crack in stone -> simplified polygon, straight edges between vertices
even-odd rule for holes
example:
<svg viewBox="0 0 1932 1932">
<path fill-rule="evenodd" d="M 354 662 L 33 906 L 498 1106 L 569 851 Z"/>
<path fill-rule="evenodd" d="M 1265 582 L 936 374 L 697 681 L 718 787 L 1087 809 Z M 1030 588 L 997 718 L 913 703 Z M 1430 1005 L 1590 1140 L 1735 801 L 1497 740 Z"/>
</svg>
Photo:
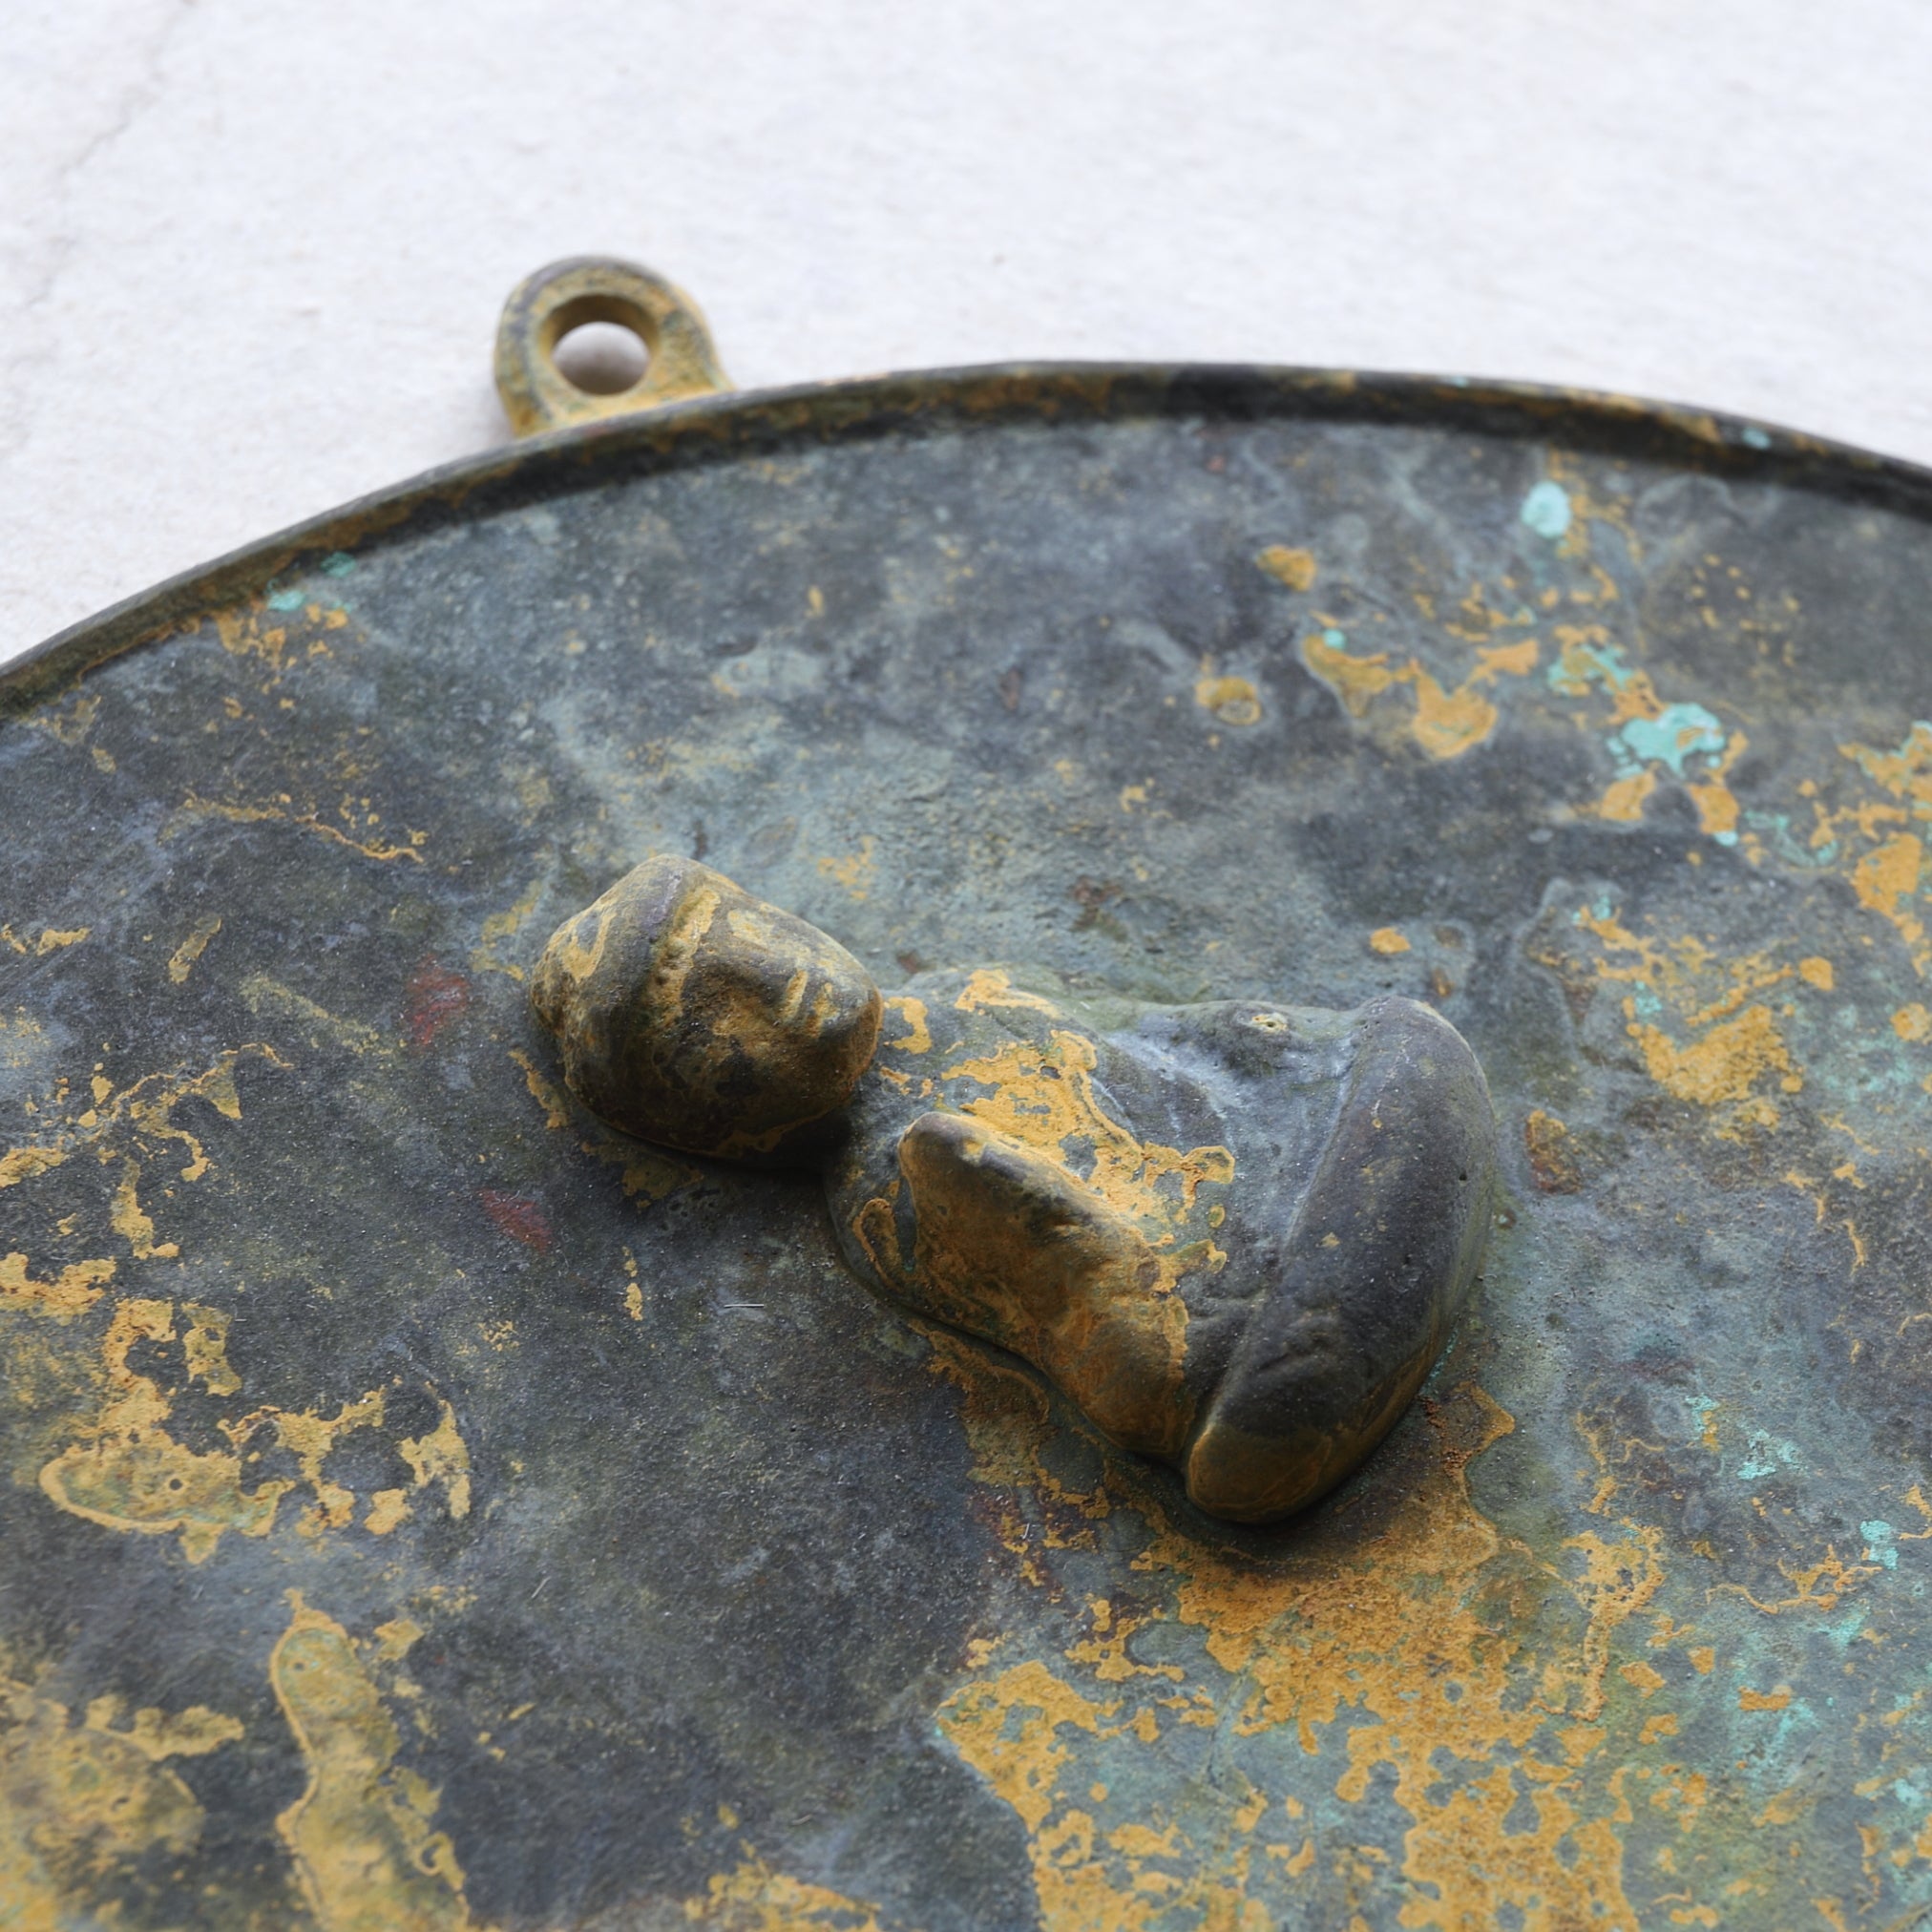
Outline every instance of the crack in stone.
<svg viewBox="0 0 1932 1932">
<path fill-rule="evenodd" d="M 116 145 L 162 96 L 165 60 L 178 32 L 194 12 L 196 0 L 176 0 L 159 18 L 139 59 L 137 76 L 121 89 L 108 124 L 87 136 L 74 153 L 54 163 L 49 178 L 52 192 L 49 206 L 65 212 L 77 178 L 101 155 Z M 14 455 L 31 438 L 38 419 L 38 395 L 31 380 L 33 372 L 52 360 L 52 348 L 44 339 L 0 351 L 0 369 L 8 380 L 4 412 L 0 412 L 0 460 Z M 16 326 L 49 305 L 80 242 L 70 224 L 42 230 L 36 238 L 46 254 L 42 271 L 28 281 L 14 314 Z"/>
</svg>

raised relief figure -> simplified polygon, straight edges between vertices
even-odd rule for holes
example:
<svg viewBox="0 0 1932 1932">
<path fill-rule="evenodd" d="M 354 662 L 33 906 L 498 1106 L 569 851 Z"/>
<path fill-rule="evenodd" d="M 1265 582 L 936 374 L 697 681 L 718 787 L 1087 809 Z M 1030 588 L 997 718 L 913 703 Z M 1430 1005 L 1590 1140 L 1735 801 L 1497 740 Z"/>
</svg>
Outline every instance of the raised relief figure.
<svg viewBox="0 0 1932 1932">
<path fill-rule="evenodd" d="M 695 1154 L 822 1168 L 840 1247 L 863 1279 L 914 1311 L 1024 1356 L 1116 1443 L 1179 1468 L 1194 1504 L 1225 1520 L 1263 1522 L 1302 1508 L 1356 1467 L 1412 1399 L 1471 1289 L 1490 1217 L 1496 1156 L 1493 1112 L 1480 1065 L 1460 1034 L 1425 1005 L 1388 996 L 1342 1013 L 1246 1000 L 1166 1007 L 1082 997 L 1034 975 L 1023 986 L 998 970 L 926 973 L 885 998 L 858 960 L 826 934 L 695 862 L 658 856 L 643 863 L 553 935 L 534 980 L 533 997 L 578 1099 L 619 1129 Z"/>
</svg>

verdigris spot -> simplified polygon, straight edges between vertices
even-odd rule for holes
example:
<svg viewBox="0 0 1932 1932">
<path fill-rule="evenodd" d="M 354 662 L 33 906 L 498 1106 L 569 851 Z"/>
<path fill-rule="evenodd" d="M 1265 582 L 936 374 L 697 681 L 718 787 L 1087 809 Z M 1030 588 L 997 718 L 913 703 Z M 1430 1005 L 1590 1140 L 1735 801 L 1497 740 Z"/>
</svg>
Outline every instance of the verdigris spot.
<svg viewBox="0 0 1932 1932">
<path fill-rule="evenodd" d="M 1571 526 L 1572 513 L 1569 496 L 1561 484 L 1546 478 L 1535 484 L 1525 496 L 1519 514 L 1522 523 L 1537 535 L 1552 541 L 1562 538 Z"/>
</svg>

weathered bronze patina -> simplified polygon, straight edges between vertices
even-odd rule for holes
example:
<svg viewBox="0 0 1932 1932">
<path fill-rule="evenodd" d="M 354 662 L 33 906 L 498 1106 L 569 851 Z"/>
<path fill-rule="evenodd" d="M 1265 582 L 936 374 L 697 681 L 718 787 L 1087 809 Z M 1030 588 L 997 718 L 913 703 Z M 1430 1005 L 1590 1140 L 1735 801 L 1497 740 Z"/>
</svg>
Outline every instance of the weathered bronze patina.
<svg viewBox="0 0 1932 1932">
<path fill-rule="evenodd" d="M 326 518 L 104 615 L 0 679 L 0 1889 L 18 1924 L 456 1932 L 1296 1928 L 1898 1927 L 1932 1906 L 1932 481 L 1914 469 L 1701 413 L 1493 386 L 1274 370 L 1008 368 L 695 401 L 530 440 Z M 838 938 L 881 987 L 995 959 L 1069 1002 L 1430 1004 L 1480 1057 L 1502 1127 L 1499 1208 L 1477 1292 L 1417 1401 L 1353 1479 L 1281 1527 L 1213 1523 L 1163 1464 L 1117 1449 L 1028 1368 L 867 1292 L 810 1174 L 660 1150 L 609 1129 L 570 1096 L 529 992 L 546 935 L 648 851 L 688 853 Z M 912 1069 L 910 1016 L 888 1009 L 878 1064 Z M 925 997 L 930 1031 L 992 1023 Z"/>
<path fill-rule="evenodd" d="M 1041 991 L 998 969 L 924 976 L 887 1002 L 904 1029 L 874 1065 L 882 997 L 858 962 L 832 939 L 702 865 L 662 855 L 644 862 L 553 935 L 533 976 L 534 1006 L 560 1045 L 567 1086 L 594 1112 L 622 1129 L 684 1151 L 766 1158 L 813 1151 L 830 1163 L 833 1226 L 860 1275 L 918 1312 L 1002 1346 L 1040 1368 L 1114 1444 L 1176 1465 L 1193 1503 L 1228 1521 L 1267 1522 L 1307 1505 L 1350 1473 L 1410 1402 L 1469 1292 L 1490 1214 L 1496 1158 L 1489 1095 L 1467 1044 L 1428 1006 L 1386 995 L 1347 1016 L 1245 1001 L 1177 1007 L 1118 1001 L 1099 1012 L 1061 986 Z"/>
</svg>

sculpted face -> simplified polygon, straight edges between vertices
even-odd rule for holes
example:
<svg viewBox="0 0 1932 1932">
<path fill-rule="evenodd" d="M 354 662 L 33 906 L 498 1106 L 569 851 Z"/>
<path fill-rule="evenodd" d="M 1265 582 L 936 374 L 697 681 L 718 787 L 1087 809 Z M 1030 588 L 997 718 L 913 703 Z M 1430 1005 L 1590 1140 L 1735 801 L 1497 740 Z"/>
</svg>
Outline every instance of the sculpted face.
<svg viewBox="0 0 1932 1932">
<path fill-rule="evenodd" d="M 1495 1169 L 1494 1121 L 1480 1067 L 1458 1033 L 1426 1006 L 1385 997 L 1345 1014 L 1251 1002 L 1092 1008 L 1061 988 L 1018 986 L 998 970 L 925 974 L 884 1001 L 858 962 L 825 935 L 691 862 L 651 859 L 553 936 L 533 988 L 537 1012 L 557 1038 L 569 1084 L 594 1112 L 640 1137 L 703 1153 L 812 1161 L 822 1166 L 839 1245 L 863 1279 L 911 1309 L 1022 1356 L 1050 1377 L 1114 1443 L 1177 1466 L 1196 1505 L 1227 1520 L 1263 1522 L 1305 1506 L 1356 1466 L 1412 1399 L 1469 1292 L 1487 1228 Z"/>
<path fill-rule="evenodd" d="M 721 874 L 695 862 L 661 857 L 646 860 L 552 936 L 533 979 L 534 1007 L 556 1039 L 569 1085 L 592 1111 L 628 1133 L 688 1151 L 721 1156 L 768 1157 L 792 1144 L 844 1105 L 872 1055 L 880 1024 L 881 996 L 859 962 L 817 928 L 751 897 Z"/>
</svg>

